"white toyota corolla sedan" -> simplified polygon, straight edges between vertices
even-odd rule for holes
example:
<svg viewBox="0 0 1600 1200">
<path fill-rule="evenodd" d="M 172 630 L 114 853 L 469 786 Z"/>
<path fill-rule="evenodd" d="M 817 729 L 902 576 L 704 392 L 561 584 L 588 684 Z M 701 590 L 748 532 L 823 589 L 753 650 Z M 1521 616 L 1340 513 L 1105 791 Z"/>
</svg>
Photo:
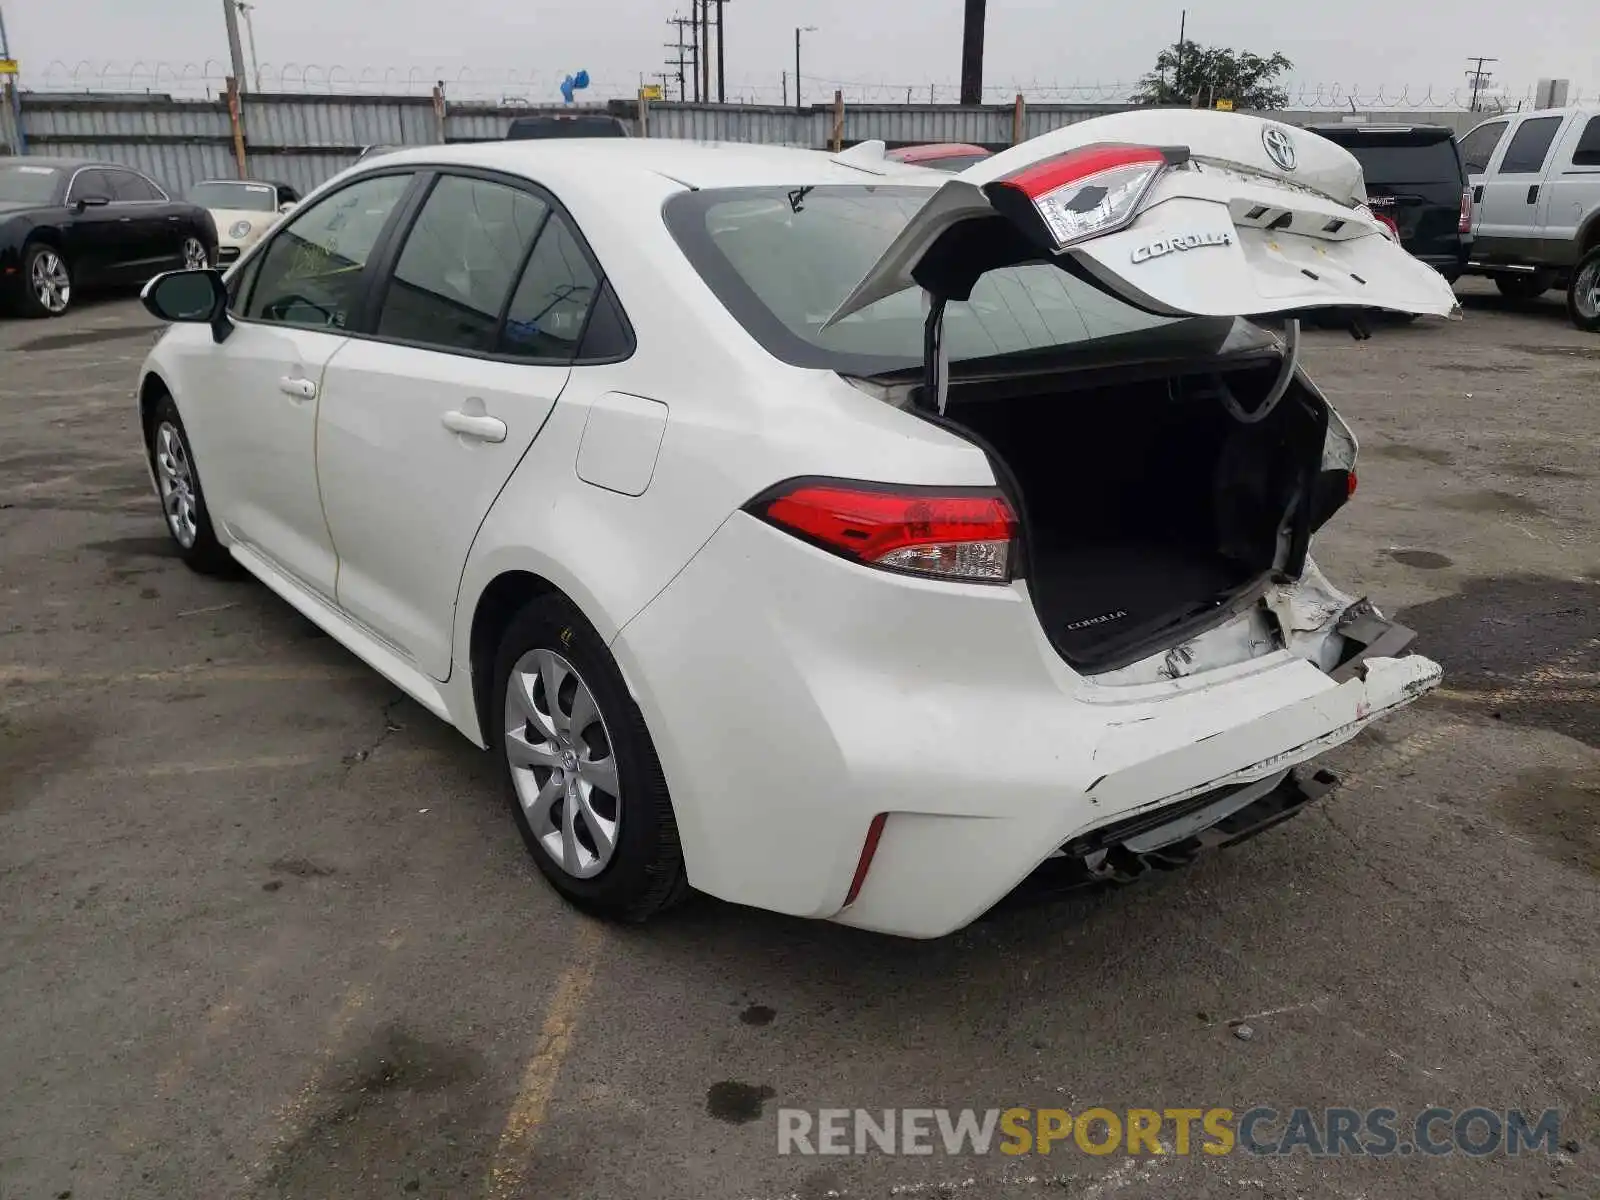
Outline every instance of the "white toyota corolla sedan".
<svg viewBox="0 0 1600 1200">
<path fill-rule="evenodd" d="M 407 150 L 360 163 L 310 196 L 227 274 L 177 271 L 151 283 L 144 302 L 173 325 L 144 364 L 137 397 L 150 468 L 172 538 L 197 570 L 238 563 L 412 697 L 498 758 L 515 822 L 540 868 L 561 894 L 590 911 L 641 920 L 696 889 L 740 903 L 921 938 L 961 928 L 1029 879 L 1122 880 L 1246 838 L 1293 814 L 1334 782 L 1313 760 L 1437 685 L 1440 667 L 1404 650 L 1411 634 L 1325 580 L 1309 554 L 1313 535 L 1355 492 L 1356 439 L 1298 365 L 1296 310 L 1334 306 L 1452 316 L 1456 302 L 1444 279 L 1403 252 L 1367 210 L 1357 162 L 1329 141 L 1246 116 L 1186 111 L 1106 116 L 1032 140 L 951 177 L 893 163 L 879 155 L 626 139 L 496 143 Z"/>
</svg>

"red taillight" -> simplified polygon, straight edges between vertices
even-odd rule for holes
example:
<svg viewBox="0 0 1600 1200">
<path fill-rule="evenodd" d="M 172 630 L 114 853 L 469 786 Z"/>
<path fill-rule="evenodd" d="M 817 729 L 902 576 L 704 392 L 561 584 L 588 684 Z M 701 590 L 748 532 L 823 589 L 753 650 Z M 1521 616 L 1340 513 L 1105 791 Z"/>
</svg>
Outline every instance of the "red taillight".
<svg viewBox="0 0 1600 1200">
<path fill-rule="evenodd" d="M 1083 239 L 1111 232 L 1132 221 L 1154 182 L 1169 165 L 1186 161 L 1188 150 L 1128 145 L 1096 145 L 1080 148 L 1028 166 L 987 186 L 986 193 L 999 212 L 1016 219 L 1031 206 L 1046 235 L 1058 250 Z"/>
<path fill-rule="evenodd" d="M 1035 200 L 1070 183 L 1078 183 L 1108 170 L 1138 165 L 1156 166 L 1165 165 L 1167 155 L 1160 149 L 1148 146 L 1102 145 L 1074 150 L 1029 166 L 1007 176 L 1001 181 L 1022 190 L 1030 199 Z"/>
<path fill-rule="evenodd" d="M 980 582 L 1005 582 L 1010 578 L 1011 546 L 1019 525 L 1009 503 L 996 491 L 983 490 L 962 491 L 825 481 L 786 484 L 751 503 L 749 510 L 768 522 L 832 552 L 868 565 L 933 577 Z"/>
<path fill-rule="evenodd" d="M 1384 214 L 1379 213 L 1375 213 L 1374 216 L 1376 220 L 1384 226 L 1395 241 L 1400 241 L 1400 233 L 1397 223 L 1394 218 Z"/>
<path fill-rule="evenodd" d="M 879 844 L 886 820 L 886 814 L 878 813 L 872 820 L 869 826 L 855 872 L 844 902 L 844 907 L 848 907 L 857 899 L 866 878 Z"/>
<path fill-rule="evenodd" d="M 1356 473 L 1352 471 L 1347 474 L 1347 499 L 1353 497 L 1357 490 L 1358 480 Z"/>
<path fill-rule="evenodd" d="M 1463 191 L 1462 196 L 1458 228 L 1459 233 L 1466 234 L 1472 232 L 1472 192 L 1470 188 Z"/>
</svg>

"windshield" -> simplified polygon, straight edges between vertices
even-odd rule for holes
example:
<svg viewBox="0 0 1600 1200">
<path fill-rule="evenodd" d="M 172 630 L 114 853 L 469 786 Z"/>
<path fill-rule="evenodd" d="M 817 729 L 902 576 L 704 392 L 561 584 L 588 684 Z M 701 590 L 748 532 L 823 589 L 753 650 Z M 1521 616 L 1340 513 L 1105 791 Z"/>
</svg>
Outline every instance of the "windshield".
<svg viewBox="0 0 1600 1200">
<path fill-rule="evenodd" d="M 204 208 L 264 212 L 275 212 L 277 208 L 276 191 L 272 186 L 260 184 L 224 182 L 203 182 L 191 188 L 187 197 L 190 202 Z"/>
<path fill-rule="evenodd" d="M 689 260 L 739 322 L 775 356 L 796 365 L 826 367 L 854 374 L 872 374 L 914 366 L 922 361 L 925 314 L 921 289 L 909 289 L 880 301 L 823 331 L 824 323 L 933 192 L 904 186 L 836 186 L 805 188 L 744 188 L 681 193 L 664 210 L 668 226 Z M 953 362 L 1066 346 L 1170 324 L 1171 320 L 1139 311 L 1053 265 L 1040 263 L 993 271 L 980 278 L 969 301 L 948 304 L 944 338 Z"/>
<path fill-rule="evenodd" d="M 0 162 L 0 203 L 11 203 L 33 205 L 45 205 L 53 202 L 61 177 L 61 172 L 55 168 Z"/>
</svg>

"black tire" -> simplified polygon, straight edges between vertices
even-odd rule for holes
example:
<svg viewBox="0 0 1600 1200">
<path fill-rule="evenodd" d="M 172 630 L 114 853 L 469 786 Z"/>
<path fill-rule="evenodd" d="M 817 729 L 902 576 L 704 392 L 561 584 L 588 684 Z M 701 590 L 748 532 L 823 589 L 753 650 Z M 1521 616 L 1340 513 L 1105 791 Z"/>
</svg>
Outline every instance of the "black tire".
<svg viewBox="0 0 1600 1200">
<path fill-rule="evenodd" d="M 503 637 L 496 657 L 488 734 L 514 820 L 535 863 L 554 888 L 573 905 L 598 916 L 640 923 L 681 902 L 689 891 L 674 813 L 661 767 L 642 715 L 628 692 L 617 665 L 599 635 L 569 600 L 554 594 L 533 600 L 514 618 Z M 551 651 L 565 659 L 592 695 L 598 716 L 587 728 L 603 723 L 617 777 L 615 849 L 599 873 L 586 879 L 568 872 L 538 838 L 524 808 L 507 752 L 507 695 L 514 667 L 533 651 Z"/>
<path fill-rule="evenodd" d="M 61 316 L 70 310 L 73 291 L 71 266 L 65 254 L 45 242 L 33 241 L 25 247 L 22 256 L 18 307 L 22 315 L 32 318 L 47 318 Z M 39 260 L 51 255 L 68 277 L 68 289 L 61 307 L 53 309 L 45 304 L 36 293 L 33 284 L 33 273 Z"/>
<path fill-rule="evenodd" d="M 1600 296 L 1600 247 L 1596 247 L 1587 254 L 1573 271 L 1567 294 L 1567 309 L 1569 317 L 1575 327 L 1586 332 L 1600 332 L 1600 300 L 1593 299 Z"/>
<path fill-rule="evenodd" d="M 1524 302 L 1535 300 L 1551 289 L 1552 283 L 1550 276 L 1545 272 L 1540 271 L 1529 274 L 1502 274 L 1494 276 L 1495 285 L 1503 296 L 1513 301 Z"/>
<path fill-rule="evenodd" d="M 186 565 L 198 573 L 217 576 L 237 575 L 237 569 L 228 551 L 217 539 L 205 500 L 198 468 L 195 462 L 187 433 L 172 396 L 163 394 L 151 415 L 147 436 L 147 449 L 152 471 L 157 477 L 158 498 L 162 504 L 162 523 Z M 165 497 L 161 482 L 162 477 L 163 433 L 167 428 L 173 431 L 187 464 L 195 535 L 188 545 L 180 537 L 167 513 Z"/>
</svg>

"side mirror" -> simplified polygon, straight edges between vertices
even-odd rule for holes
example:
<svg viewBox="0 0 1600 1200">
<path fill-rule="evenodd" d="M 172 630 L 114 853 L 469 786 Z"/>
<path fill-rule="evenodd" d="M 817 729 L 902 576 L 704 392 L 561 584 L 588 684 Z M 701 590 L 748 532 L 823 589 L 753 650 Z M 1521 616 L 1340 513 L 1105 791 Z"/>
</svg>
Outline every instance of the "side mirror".
<svg viewBox="0 0 1600 1200">
<path fill-rule="evenodd" d="M 286 214 L 294 210 L 296 206 L 296 201 L 286 201 L 279 205 L 277 212 L 280 214 Z"/>
<path fill-rule="evenodd" d="M 79 213 L 90 207 L 102 207 L 110 204 L 110 198 L 103 195 L 93 194 L 81 196 L 77 199 L 75 207 Z"/>
<path fill-rule="evenodd" d="M 167 322 L 204 323 L 211 325 L 214 342 L 221 344 L 231 333 L 233 327 L 227 316 L 228 294 L 220 274 L 210 269 L 168 271 L 150 280 L 142 290 L 140 298 L 146 310 L 159 319 Z"/>
</svg>

